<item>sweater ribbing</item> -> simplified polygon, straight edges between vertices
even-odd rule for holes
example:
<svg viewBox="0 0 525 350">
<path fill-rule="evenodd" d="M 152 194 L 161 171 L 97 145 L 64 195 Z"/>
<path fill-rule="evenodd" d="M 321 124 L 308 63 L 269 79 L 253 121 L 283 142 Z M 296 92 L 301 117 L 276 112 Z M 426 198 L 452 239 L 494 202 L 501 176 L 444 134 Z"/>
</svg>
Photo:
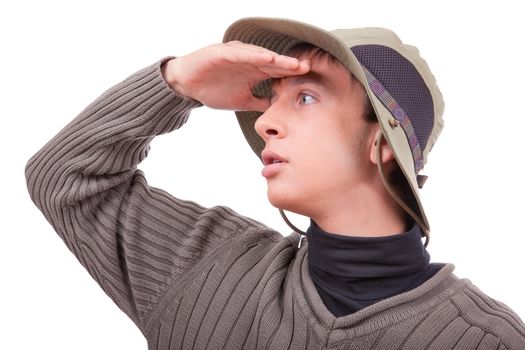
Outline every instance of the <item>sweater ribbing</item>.
<svg viewBox="0 0 525 350">
<path fill-rule="evenodd" d="M 257 349 L 395 349 L 446 348 L 525 349 L 525 328 L 519 317 L 504 305 L 488 297 L 466 280 L 460 280 L 452 274 L 453 267 L 449 265 L 418 288 L 385 300 L 346 317 L 335 318 L 323 305 L 307 272 L 307 244 L 297 251 L 297 235 L 284 237 L 258 222 L 240 215 L 225 206 L 205 208 L 193 202 L 177 199 L 164 191 L 148 185 L 144 175 L 137 167 L 149 152 L 149 144 L 155 136 L 176 130 L 186 122 L 191 109 L 200 106 L 198 102 L 175 94 L 162 79 L 159 62 L 138 72 L 104 93 L 30 159 L 26 167 L 27 184 L 31 198 L 80 262 L 111 298 L 137 325 L 145 335 L 150 349 L 235 349 L 240 348 Z"/>
</svg>

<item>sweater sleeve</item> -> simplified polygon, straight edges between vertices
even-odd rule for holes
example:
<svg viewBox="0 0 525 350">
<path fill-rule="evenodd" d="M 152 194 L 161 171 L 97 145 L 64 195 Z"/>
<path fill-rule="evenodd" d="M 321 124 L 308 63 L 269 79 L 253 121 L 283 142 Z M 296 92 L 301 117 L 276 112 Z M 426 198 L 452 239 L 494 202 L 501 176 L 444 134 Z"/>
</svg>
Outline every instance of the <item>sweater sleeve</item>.
<svg viewBox="0 0 525 350">
<path fill-rule="evenodd" d="M 110 297 L 143 331 L 152 309 L 172 283 L 200 259 L 208 254 L 223 241 L 237 232 L 261 224 L 242 216 L 225 207 L 204 208 L 193 202 L 180 200 L 161 190 L 148 185 L 144 175 L 136 166 L 147 156 L 150 142 L 154 136 L 175 130 L 184 124 L 192 108 L 200 106 L 197 101 L 177 95 L 164 81 L 161 72 L 161 61 L 138 72 L 107 91 L 84 110 L 29 160 L 26 166 L 26 181 L 31 198 L 79 261 Z"/>
<path fill-rule="evenodd" d="M 456 344 L 457 348 L 470 348 L 473 344 L 477 344 L 477 349 L 518 350 L 525 349 L 525 325 L 518 315 L 506 305 L 488 296 L 470 282 L 461 292 L 453 296 L 451 300 L 459 312 L 460 317 L 470 326 L 465 328 L 460 340 Z M 459 334 L 458 328 L 454 331 Z"/>
</svg>

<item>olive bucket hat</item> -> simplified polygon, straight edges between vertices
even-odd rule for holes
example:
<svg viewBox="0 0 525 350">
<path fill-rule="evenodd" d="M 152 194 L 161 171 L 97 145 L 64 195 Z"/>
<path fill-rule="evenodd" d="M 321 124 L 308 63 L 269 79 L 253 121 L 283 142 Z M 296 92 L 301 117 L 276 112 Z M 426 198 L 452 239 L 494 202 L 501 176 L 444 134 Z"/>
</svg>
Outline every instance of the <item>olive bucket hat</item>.
<svg viewBox="0 0 525 350">
<path fill-rule="evenodd" d="M 381 28 L 363 28 L 328 31 L 308 24 L 286 19 L 268 18 L 245 18 L 235 22 L 226 30 L 223 42 L 236 40 L 261 46 L 276 52 L 285 54 L 291 48 L 301 43 L 308 43 L 324 50 L 340 61 L 363 85 L 369 98 L 382 130 L 382 135 L 388 143 L 410 189 L 403 199 L 394 191 L 379 165 L 379 171 L 386 188 L 403 209 L 420 225 L 428 243 L 429 224 L 421 202 L 419 191 L 427 177 L 419 174 L 427 160 L 428 155 L 443 127 L 442 115 L 444 108 L 444 103 L 435 79 L 426 62 L 421 58 L 417 47 L 403 44 L 394 32 Z M 236 115 L 244 135 L 254 152 L 260 157 L 265 144 L 253 127 L 261 112 L 237 111 Z M 259 84 L 253 95 L 263 96 L 268 93 L 269 84 Z"/>
</svg>

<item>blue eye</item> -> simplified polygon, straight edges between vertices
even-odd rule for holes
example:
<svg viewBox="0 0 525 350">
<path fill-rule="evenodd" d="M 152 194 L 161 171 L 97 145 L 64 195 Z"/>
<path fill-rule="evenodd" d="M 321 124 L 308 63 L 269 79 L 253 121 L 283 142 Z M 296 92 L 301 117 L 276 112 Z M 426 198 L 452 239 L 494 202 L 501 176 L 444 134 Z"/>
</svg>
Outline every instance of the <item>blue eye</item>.
<svg viewBox="0 0 525 350">
<path fill-rule="evenodd" d="M 299 98 L 299 103 L 302 105 L 307 105 L 315 102 L 315 98 L 307 94 L 301 94 Z"/>
</svg>

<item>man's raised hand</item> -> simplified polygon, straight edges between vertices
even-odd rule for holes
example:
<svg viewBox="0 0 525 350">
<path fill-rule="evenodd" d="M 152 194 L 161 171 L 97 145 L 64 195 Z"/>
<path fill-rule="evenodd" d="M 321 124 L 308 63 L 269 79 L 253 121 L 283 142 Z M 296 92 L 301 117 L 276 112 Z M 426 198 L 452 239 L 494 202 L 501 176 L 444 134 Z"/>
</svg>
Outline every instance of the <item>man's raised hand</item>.
<svg viewBox="0 0 525 350">
<path fill-rule="evenodd" d="M 217 109 L 265 111 L 269 106 L 269 99 L 255 97 L 252 93 L 255 86 L 263 80 L 270 78 L 279 78 L 307 73 L 310 68 L 309 63 L 292 57 L 281 55 L 261 47 L 236 41 L 232 41 L 227 43 L 211 45 L 184 56 L 166 62 L 163 67 L 163 74 L 166 81 L 177 93 L 194 99 L 209 107 Z"/>
</svg>

